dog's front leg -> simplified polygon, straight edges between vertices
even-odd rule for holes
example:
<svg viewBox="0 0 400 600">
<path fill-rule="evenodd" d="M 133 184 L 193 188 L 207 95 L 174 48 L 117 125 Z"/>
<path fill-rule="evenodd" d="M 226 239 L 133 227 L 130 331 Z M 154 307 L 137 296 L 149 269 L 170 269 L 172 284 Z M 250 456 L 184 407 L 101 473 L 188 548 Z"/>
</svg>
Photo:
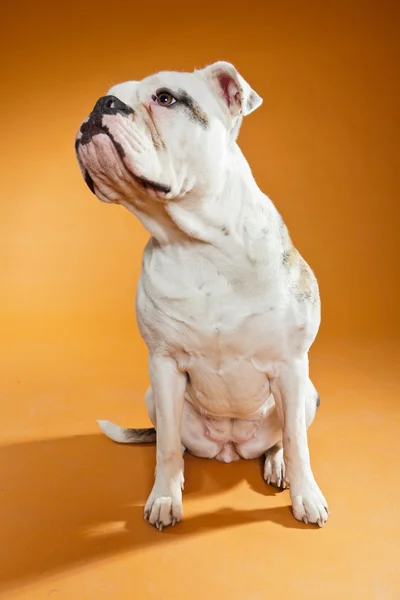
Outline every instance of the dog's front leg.
<svg viewBox="0 0 400 600">
<path fill-rule="evenodd" d="M 145 507 L 145 517 L 150 523 L 161 531 L 165 526 L 174 525 L 182 519 L 183 460 L 180 431 L 185 388 L 186 384 L 186 374 L 179 372 L 176 362 L 167 356 L 159 355 L 152 355 L 149 360 L 149 369 L 155 409 L 157 437 L 157 460 L 154 486 Z"/>
<path fill-rule="evenodd" d="M 283 363 L 279 367 L 276 378 L 272 382 L 274 396 L 283 429 L 283 440 L 284 456 L 287 476 L 289 483 L 294 516 L 298 520 L 308 523 L 316 523 L 322 527 L 328 516 L 328 510 L 327 503 L 316 482 L 311 468 L 307 437 L 306 414 L 306 388 L 308 380 L 308 360 L 306 356 L 305 358 Z"/>
</svg>

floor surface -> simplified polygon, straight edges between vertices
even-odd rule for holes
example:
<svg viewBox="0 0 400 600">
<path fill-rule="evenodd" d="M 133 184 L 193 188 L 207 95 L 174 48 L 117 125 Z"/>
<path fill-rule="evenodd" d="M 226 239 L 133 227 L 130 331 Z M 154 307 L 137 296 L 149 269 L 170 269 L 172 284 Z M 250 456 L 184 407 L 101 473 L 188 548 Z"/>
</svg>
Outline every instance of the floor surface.
<svg viewBox="0 0 400 600">
<path fill-rule="evenodd" d="M 147 425 L 142 399 L 128 388 L 134 377 L 128 368 L 133 356 L 121 342 L 99 339 L 96 345 L 69 347 L 68 351 L 45 344 L 39 346 L 22 342 L 1 356 L 5 370 L 0 452 L 0 520 L 2 544 L 0 579 L 4 598 L 19 600 L 37 598 L 174 600 L 206 599 L 253 600 L 272 598 L 322 600 L 397 600 L 400 596 L 399 430 L 400 423 L 398 370 L 399 348 L 395 344 L 360 345 L 332 348 L 317 345 L 312 355 L 312 376 L 321 393 L 321 408 L 309 435 L 314 472 L 329 502 L 332 514 L 323 530 L 297 523 L 291 515 L 288 492 L 278 493 L 262 481 L 259 461 L 243 461 L 229 465 L 186 457 L 185 519 L 178 527 L 159 533 L 143 520 L 143 506 L 153 478 L 155 447 L 117 446 L 97 432 L 96 418 L 111 418 L 126 425 Z M 145 388 L 146 376 L 144 368 L 136 386 Z"/>
</svg>

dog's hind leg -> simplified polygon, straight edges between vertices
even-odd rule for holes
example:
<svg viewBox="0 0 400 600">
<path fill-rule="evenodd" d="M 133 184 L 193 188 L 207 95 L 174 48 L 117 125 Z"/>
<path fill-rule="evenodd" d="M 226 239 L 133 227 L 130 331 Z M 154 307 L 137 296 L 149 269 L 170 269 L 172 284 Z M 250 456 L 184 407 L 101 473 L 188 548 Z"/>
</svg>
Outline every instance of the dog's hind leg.
<svg viewBox="0 0 400 600">
<path fill-rule="evenodd" d="M 282 428 L 276 406 L 272 405 L 261 424 L 254 438 L 243 444 L 237 449 L 243 458 L 250 459 L 259 457 L 265 454 L 264 473 L 264 478 L 267 483 L 284 490 L 288 485 L 284 460 L 282 441 Z M 307 387 L 307 395 L 305 407 L 306 411 L 306 424 L 308 428 L 313 421 L 320 403 L 319 394 L 309 379 Z"/>
<path fill-rule="evenodd" d="M 265 455 L 264 472 L 264 480 L 269 484 L 280 489 L 285 489 L 289 484 L 286 474 L 282 441 L 281 436 L 279 441 L 266 451 Z M 316 413 L 320 405 L 320 400 L 318 392 L 309 378 L 307 386 L 307 394 L 305 407 L 306 413 L 306 424 L 307 428 L 311 425 L 316 415 Z"/>
</svg>

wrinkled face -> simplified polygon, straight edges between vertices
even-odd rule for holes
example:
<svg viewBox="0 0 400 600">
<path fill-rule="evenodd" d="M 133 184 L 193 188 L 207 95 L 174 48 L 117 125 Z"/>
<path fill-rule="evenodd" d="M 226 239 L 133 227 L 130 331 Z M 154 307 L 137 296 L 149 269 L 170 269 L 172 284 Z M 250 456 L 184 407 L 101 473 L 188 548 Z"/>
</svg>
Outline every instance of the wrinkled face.
<svg viewBox="0 0 400 600">
<path fill-rule="evenodd" d="M 217 63 L 203 70 L 192 73 L 166 72 L 156 74 L 139 82 L 128 82 L 117 85 L 110 89 L 107 95 L 99 99 L 90 115 L 81 126 L 76 138 L 76 154 L 86 183 L 99 199 L 108 202 L 132 202 L 137 198 L 151 197 L 163 201 L 180 198 L 188 194 L 206 194 L 217 190 L 221 184 L 224 165 L 238 131 L 242 117 L 261 105 L 261 100 L 229 63 Z"/>
</svg>

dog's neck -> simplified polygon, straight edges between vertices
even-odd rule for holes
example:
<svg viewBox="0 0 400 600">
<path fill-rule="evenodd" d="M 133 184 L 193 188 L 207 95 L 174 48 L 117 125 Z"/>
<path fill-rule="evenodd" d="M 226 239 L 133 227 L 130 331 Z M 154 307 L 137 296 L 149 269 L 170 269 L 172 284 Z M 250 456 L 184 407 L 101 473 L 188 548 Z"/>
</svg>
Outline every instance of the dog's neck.
<svg viewBox="0 0 400 600">
<path fill-rule="evenodd" d="M 194 190 L 178 200 L 172 200 L 164 203 L 149 199 L 138 203 L 125 202 L 121 203 L 137 216 L 149 233 L 162 246 L 197 242 L 220 246 L 229 235 L 245 237 L 249 234 L 254 238 L 265 234 L 265 225 L 277 212 L 271 201 L 261 192 L 254 179 L 247 161 L 236 143 L 230 155 L 220 187 L 216 192 L 199 195 Z"/>
</svg>

